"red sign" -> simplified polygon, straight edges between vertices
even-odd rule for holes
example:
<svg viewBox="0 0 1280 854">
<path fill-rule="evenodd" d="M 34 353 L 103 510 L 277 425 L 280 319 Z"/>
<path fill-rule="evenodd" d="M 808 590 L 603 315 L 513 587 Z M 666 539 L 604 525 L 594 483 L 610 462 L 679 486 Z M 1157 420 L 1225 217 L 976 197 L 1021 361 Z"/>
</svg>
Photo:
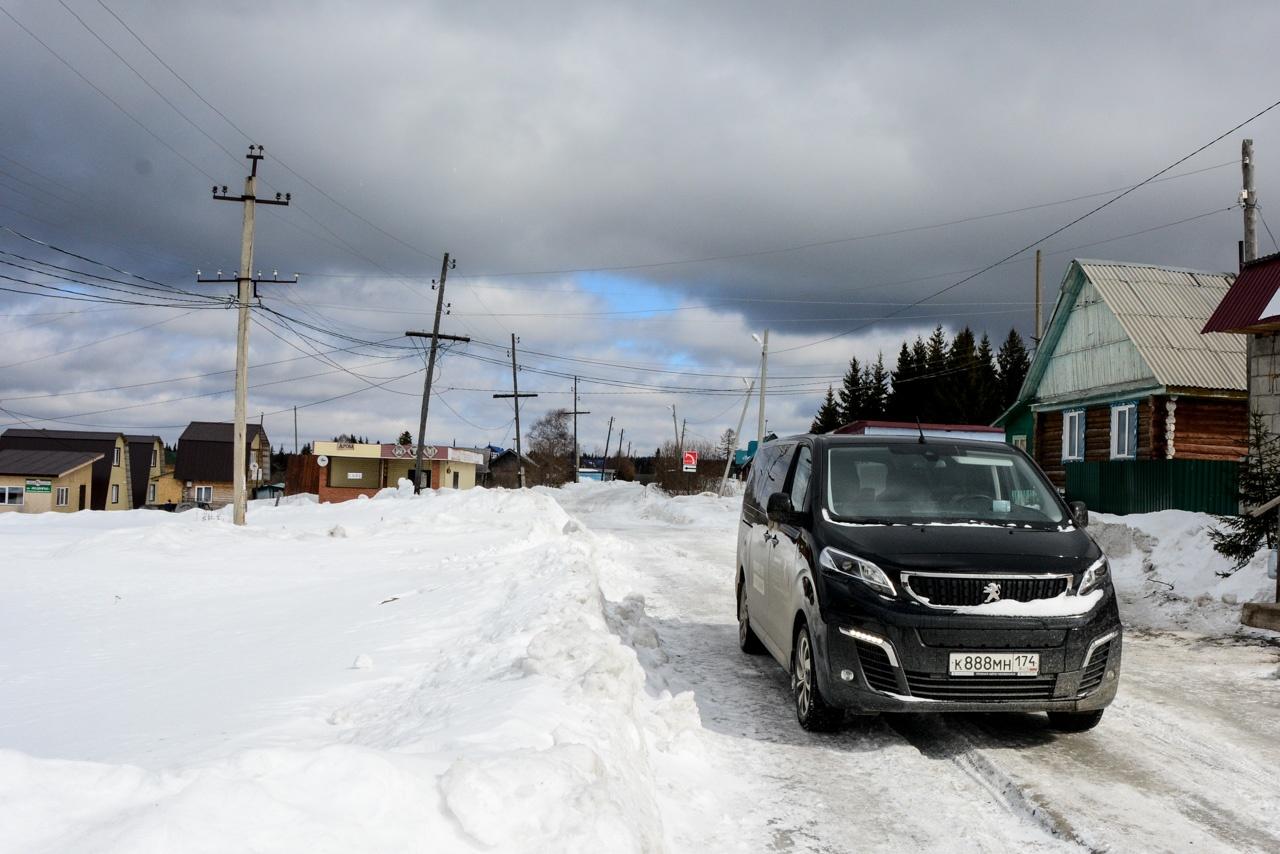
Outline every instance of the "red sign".
<svg viewBox="0 0 1280 854">
<path fill-rule="evenodd" d="M 683 472 L 697 472 L 698 455 L 698 451 L 687 451 L 683 453 Z"/>
</svg>

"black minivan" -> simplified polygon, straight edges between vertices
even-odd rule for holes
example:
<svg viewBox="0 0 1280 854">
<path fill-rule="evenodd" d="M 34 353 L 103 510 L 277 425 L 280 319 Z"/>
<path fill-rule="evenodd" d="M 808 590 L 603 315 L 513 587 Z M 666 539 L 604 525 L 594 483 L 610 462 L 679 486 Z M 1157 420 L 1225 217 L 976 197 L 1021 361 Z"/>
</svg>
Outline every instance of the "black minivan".
<svg viewBox="0 0 1280 854">
<path fill-rule="evenodd" d="M 831 729 L 840 723 L 845 712 L 898 712 L 1045 711 L 1058 730 L 1081 731 L 1094 727 L 1116 694 L 1121 658 L 1121 626 L 1107 560 L 1088 533 L 1085 506 L 1065 503 L 1038 467 L 1021 451 L 1001 443 L 930 438 L 807 434 L 765 443 L 752 463 L 738 535 L 736 583 L 740 646 L 749 654 L 768 650 L 790 673 L 798 721 L 807 730 Z"/>
</svg>

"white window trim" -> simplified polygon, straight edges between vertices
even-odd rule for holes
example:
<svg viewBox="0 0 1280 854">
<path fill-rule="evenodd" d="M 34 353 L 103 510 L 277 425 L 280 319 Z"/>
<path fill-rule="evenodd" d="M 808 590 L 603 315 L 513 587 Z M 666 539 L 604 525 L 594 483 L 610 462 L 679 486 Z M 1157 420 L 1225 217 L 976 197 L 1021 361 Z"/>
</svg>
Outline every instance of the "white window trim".
<svg viewBox="0 0 1280 854">
<path fill-rule="evenodd" d="M 120 488 L 119 484 L 112 484 L 110 492 L 111 496 L 111 504 L 118 504 L 120 499 Z"/>
<path fill-rule="evenodd" d="M 154 503 L 156 499 L 157 487 L 156 483 L 152 483 L 148 485 L 148 503 Z"/>
<path fill-rule="evenodd" d="M 1110 412 L 1110 459 L 1130 460 L 1136 459 L 1135 424 L 1137 416 L 1137 405 L 1133 402 L 1113 405 Z M 1126 413 L 1123 435 L 1117 428 L 1121 413 Z M 1128 447 L 1132 441 L 1135 447 Z M 1126 446 L 1122 450 L 1121 443 Z"/>
<path fill-rule="evenodd" d="M 151 458 L 150 467 L 153 468 L 157 467 L 158 461 L 158 451 L 153 448 L 151 454 Z"/>
<path fill-rule="evenodd" d="M 118 446 L 113 449 L 113 459 L 112 466 L 120 466 L 121 462 L 121 450 Z"/>
<path fill-rule="evenodd" d="M 24 487 L 5 486 L 0 488 L 4 492 L 5 498 L 2 504 L 6 506 L 25 506 L 25 491 Z M 16 500 L 10 500 L 10 495 L 16 495 Z M 18 490 L 15 492 L 10 492 L 10 490 Z"/>
<path fill-rule="evenodd" d="M 69 505 L 69 487 L 61 486 L 56 488 L 55 497 L 55 506 L 60 507 L 64 507 Z"/>
<path fill-rule="evenodd" d="M 205 503 L 211 503 L 213 499 L 213 487 L 210 485 L 198 485 L 194 487 L 194 500 L 198 503 L 202 502 L 200 496 L 202 490 L 208 490 L 208 497 L 205 501 Z"/>
<path fill-rule="evenodd" d="M 1085 422 L 1085 410 L 1081 409 L 1063 411 L 1062 452 L 1062 462 L 1069 462 L 1083 461 L 1085 457 L 1085 444 L 1083 435 L 1083 429 L 1079 429 L 1074 426 L 1073 422 L 1078 419 L 1083 428 Z M 1075 438 L 1080 438 L 1077 454 L 1073 455 L 1070 452 L 1070 445 Z"/>
</svg>

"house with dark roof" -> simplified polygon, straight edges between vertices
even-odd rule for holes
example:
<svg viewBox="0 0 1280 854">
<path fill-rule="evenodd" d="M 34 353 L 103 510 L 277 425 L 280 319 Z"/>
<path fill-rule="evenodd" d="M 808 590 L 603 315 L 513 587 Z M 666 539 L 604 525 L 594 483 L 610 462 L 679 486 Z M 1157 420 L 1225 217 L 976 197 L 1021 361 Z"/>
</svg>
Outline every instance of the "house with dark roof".
<svg viewBox="0 0 1280 854">
<path fill-rule="evenodd" d="M 130 485 L 133 507 L 139 508 L 156 503 L 155 489 L 150 485 L 161 475 L 164 464 L 164 446 L 160 437 L 152 435 L 125 435 L 128 446 L 130 475 Z"/>
<path fill-rule="evenodd" d="M 0 512 L 74 512 L 88 507 L 93 464 L 103 458 L 101 453 L 64 450 L 10 450 L 0 450 Z"/>
<path fill-rule="evenodd" d="M 234 424 L 221 422 L 191 422 L 180 436 L 173 477 L 181 487 L 181 500 L 194 502 L 216 508 L 231 503 L 234 493 Z M 246 424 L 246 457 L 238 463 L 244 467 L 247 487 L 250 491 L 270 480 L 270 442 L 261 425 Z"/>
<path fill-rule="evenodd" d="M 1245 345 L 1241 336 L 1200 332 L 1231 286 L 1235 275 L 1124 262 L 1074 260 L 1067 269 L 1050 319 L 1015 405 L 996 422 L 1012 432 L 1066 496 L 1103 512 L 1128 513 L 1172 508 L 1235 514 L 1238 467 L 1247 450 L 1248 411 Z"/>
<path fill-rule="evenodd" d="M 126 510 L 135 507 L 132 496 L 130 458 L 127 439 L 122 433 L 12 428 L 0 435 L 0 450 L 69 451 L 92 453 L 101 456 L 93 463 L 87 508 L 97 510 Z"/>
</svg>

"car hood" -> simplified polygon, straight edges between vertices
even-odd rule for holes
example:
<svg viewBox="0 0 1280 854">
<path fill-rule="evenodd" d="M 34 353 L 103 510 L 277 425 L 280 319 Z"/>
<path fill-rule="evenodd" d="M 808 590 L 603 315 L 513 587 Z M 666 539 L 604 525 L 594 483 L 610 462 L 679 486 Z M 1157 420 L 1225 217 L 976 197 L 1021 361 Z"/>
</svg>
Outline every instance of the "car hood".
<svg viewBox="0 0 1280 854">
<path fill-rule="evenodd" d="M 847 551 L 886 567 L 902 569 L 951 569 L 956 571 L 991 570 L 1014 572 L 1077 571 L 1081 563 L 1096 559 L 1101 551 L 1083 529 L 1045 530 L 977 525 L 924 524 L 920 525 L 850 525 L 828 522 L 823 525 L 823 545 Z"/>
</svg>

